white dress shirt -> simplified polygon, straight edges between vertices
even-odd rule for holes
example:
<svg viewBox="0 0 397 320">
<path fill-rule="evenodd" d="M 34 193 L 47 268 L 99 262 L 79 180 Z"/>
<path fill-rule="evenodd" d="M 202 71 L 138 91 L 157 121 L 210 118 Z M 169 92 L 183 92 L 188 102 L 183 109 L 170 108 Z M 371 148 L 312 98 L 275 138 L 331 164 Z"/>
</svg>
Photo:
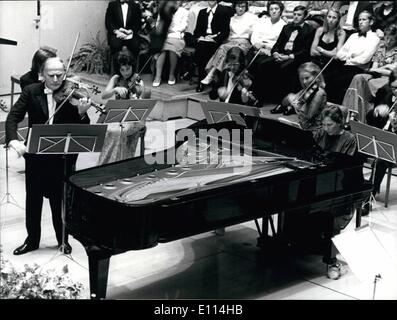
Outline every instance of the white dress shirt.
<svg viewBox="0 0 397 320">
<path fill-rule="evenodd" d="M 49 120 L 49 124 L 53 124 L 56 105 L 55 99 L 53 97 L 53 91 L 45 86 L 44 93 L 46 94 L 47 98 L 48 114 Z"/>
<path fill-rule="evenodd" d="M 212 29 L 211 25 L 213 18 L 213 16 L 216 11 L 218 5 L 216 5 L 212 8 L 208 7 L 207 9 L 208 17 L 207 34 L 212 34 Z"/>
<path fill-rule="evenodd" d="M 227 91 L 228 95 L 225 100 L 225 103 L 228 103 L 230 99 L 233 92 L 234 83 L 233 79 L 235 76 L 235 74 L 229 71 L 228 74 L 229 78 L 227 86 Z"/>
<path fill-rule="evenodd" d="M 272 49 L 278 38 L 280 34 L 282 29 L 286 23 L 283 19 L 279 19 L 279 21 L 273 24 L 269 17 L 264 16 L 256 21 L 253 27 L 253 30 L 251 38 L 251 42 L 256 49 L 260 49 L 262 47 L 263 41 L 266 41 L 265 48 Z"/>
<path fill-rule="evenodd" d="M 358 5 L 358 1 L 350 1 L 349 7 L 348 10 L 344 27 L 346 29 L 353 30 L 354 28 L 353 23 L 354 25 L 354 16 Z"/>
<path fill-rule="evenodd" d="M 127 18 L 128 8 L 129 7 L 128 3 L 125 3 L 121 4 L 122 13 L 123 17 L 123 25 L 125 29 L 126 26 L 126 22 Z"/>
<path fill-rule="evenodd" d="M 353 33 L 348 39 L 343 46 L 338 52 L 336 57 L 340 60 L 346 61 L 345 65 L 350 65 L 354 66 L 363 67 L 370 62 L 373 56 L 377 50 L 380 40 L 376 34 L 376 33 L 372 31 L 368 31 L 365 37 L 363 36 L 359 36 L 359 33 Z"/>
</svg>

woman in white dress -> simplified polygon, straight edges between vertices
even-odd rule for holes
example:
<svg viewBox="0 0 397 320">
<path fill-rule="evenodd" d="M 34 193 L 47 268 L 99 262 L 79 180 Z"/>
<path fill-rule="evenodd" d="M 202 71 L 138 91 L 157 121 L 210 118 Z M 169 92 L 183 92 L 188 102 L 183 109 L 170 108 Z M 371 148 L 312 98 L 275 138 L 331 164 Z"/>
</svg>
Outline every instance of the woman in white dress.
<svg viewBox="0 0 397 320">
<path fill-rule="evenodd" d="M 250 40 L 254 24 L 257 20 L 257 16 L 249 12 L 248 1 L 235 1 L 233 4 L 236 14 L 230 19 L 230 33 L 228 38 L 225 43 L 220 46 L 212 57 L 208 62 L 206 68 L 209 71 L 206 77 L 200 82 L 205 85 L 206 85 L 212 82 L 216 71 L 222 72 L 224 69 L 224 63 L 227 51 L 233 47 L 238 47 L 242 49 L 245 55 L 252 46 Z"/>
</svg>

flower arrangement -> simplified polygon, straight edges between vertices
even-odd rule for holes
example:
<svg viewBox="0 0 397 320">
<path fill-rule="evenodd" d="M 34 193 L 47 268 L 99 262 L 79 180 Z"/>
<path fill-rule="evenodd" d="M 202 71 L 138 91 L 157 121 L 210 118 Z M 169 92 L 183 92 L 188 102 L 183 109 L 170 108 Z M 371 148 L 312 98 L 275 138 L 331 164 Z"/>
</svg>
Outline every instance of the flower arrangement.
<svg viewBox="0 0 397 320">
<path fill-rule="evenodd" d="M 12 266 L 12 264 L 1 256 L 1 246 L 0 248 L 0 299 L 79 299 L 83 287 L 82 283 L 74 283 L 68 275 L 68 269 L 67 265 L 64 266 L 61 274 L 57 274 L 54 270 L 42 271 L 40 266 L 36 264 L 32 266 L 25 264 L 23 270 L 18 270 Z"/>
</svg>

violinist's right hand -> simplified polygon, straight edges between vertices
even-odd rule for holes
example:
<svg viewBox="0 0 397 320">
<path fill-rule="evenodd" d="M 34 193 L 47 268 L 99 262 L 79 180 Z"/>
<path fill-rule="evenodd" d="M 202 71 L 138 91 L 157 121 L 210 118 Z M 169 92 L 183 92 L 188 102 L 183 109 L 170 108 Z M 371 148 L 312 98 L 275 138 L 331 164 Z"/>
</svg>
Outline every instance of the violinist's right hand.
<svg viewBox="0 0 397 320">
<path fill-rule="evenodd" d="M 17 152 L 18 156 L 19 157 L 23 156 L 27 151 L 27 149 L 23 142 L 22 142 L 18 140 L 11 140 L 8 145 Z"/>
<path fill-rule="evenodd" d="M 118 94 L 121 98 L 126 98 L 128 93 L 128 89 L 123 87 L 116 87 L 112 90 L 114 90 L 114 93 Z"/>
</svg>

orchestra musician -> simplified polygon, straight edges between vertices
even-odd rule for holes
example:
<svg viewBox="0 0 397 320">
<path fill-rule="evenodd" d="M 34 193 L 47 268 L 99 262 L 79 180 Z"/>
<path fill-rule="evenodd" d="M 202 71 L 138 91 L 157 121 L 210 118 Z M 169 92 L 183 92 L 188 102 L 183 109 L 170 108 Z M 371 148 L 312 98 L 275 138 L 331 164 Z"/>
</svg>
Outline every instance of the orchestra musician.
<svg viewBox="0 0 397 320">
<path fill-rule="evenodd" d="M 117 99 L 140 99 L 151 94 L 146 90 L 145 92 L 145 86 L 143 81 L 137 73 L 134 73 L 134 69 L 135 61 L 132 55 L 128 51 L 123 53 L 123 51 L 118 54 L 117 61 L 118 68 L 116 74 L 112 76 L 107 85 L 102 95 L 102 99 L 108 99 L 114 96 Z"/>
<path fill-rule="evenodd" d="M 40 47 L 35 53 L 32 59 L 31 70 L 26 73 L 20 77 L 20 86 L 22 91 L 26 86 L 31 84 L 40 82 L 41 80 L 39 77 L 39 75 L 41 67 L 46 60 L 51 57 L 55 57 L 56 55 L 56 50 L 48 47 Z"/>
<path fill-rule="evenodd" d="M 225 68 L 220 75 L 217 81 L 213 82 L 212 89 L 209 94 L 210 99 L 216 100 L 218 97 L 221 102 L 249 105 L 255 105 L 256 100 L 252 93 L 249 91 L 252 84 L 252 80 L 245 68 L 245 55 L 243 50 L 238 47 L 233 47 L 227 51 L 225 61 Z"/>
<path fill-rule="evenodd" d="M 17 129 L 18 125 L 28 113 L 29 127 L 31 128 L 33 124 L 55 124 L 74 123 L 89 124 L 90 120 L 86 113 L 91 103 L 89 98 L 73 99 L 67 101 L 59 108 L 62 102 L 55 99 L 57 93 L 65 83 L 65 66 L 61 59 L 57 57 L 47 58 L 42 68 L 41 72 L 44 82 L 32 84 L 24 88 L 21 95 L 9 112 L 6 122 L 6 143 L 21 156 L 25 157 L 26 215 L 26 227 L 28 236 L 22 245 L 14 250 L 14 255 L 21 255 L 39 248 L 41 233 L 41 215 L 44 196 L 49 199 L 52 215 L 52 219 L 57 241 L 59 246 L 63 245 L 63 252 L 68 255 L 72 249 L 67 240 L 67 235 L 65 235 L 65 243 L 62 243 L 62 200 L 64 172 L 64 162 L 67 161 L 67 171 L 72 172 L 78 156 L 68 156 L 64 159 L 62 155 L 42 155 L 26 153 L 26 146 L 18 140 Z"/>
<path fill-rule="evenodd" d="M 303 89 L 296 94 L 291 93 L 287 95 L 279 106 L 271 110 L 271 113 L 279 113 L 283 112 L 284 115 L 289 115 L 294 113 L 298 113 L 298 120 L 302 129 L 307 130 L 315 130 L 321 128 L 321 113 L 327 102 L 327 97 L 324 89 L 325 85 L 324 79 L 318 66 L 310 61 L 301 65 L 298 70 L 298 74 L 301 85 Z"/>
</svg>

